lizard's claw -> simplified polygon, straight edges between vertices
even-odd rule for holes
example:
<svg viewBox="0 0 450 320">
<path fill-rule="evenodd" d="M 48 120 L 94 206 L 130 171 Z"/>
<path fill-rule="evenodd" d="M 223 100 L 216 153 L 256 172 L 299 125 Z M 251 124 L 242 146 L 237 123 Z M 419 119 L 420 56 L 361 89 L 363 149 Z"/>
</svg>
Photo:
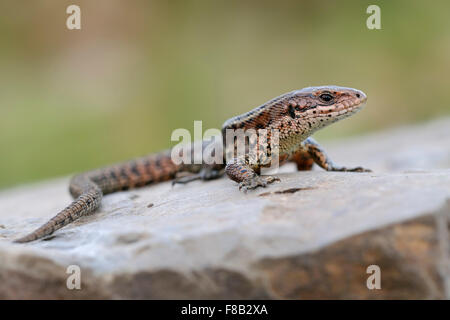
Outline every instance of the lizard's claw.
<svg viewBox="0 0 450 320">
<path fill-rule="evenodd" d="M 354 168 L 343 168 L 346 169 L 342 171 L 353 172 L 372 172 L 372 170 L 361 167 L 356 167 Z"/>
<path fill-rule="evenodd" d="M 174 186 L 176 184 L 186 184 L 193 181 L 198 180 L 203 178 L 199 175 L 201 174 L 194 174 L 192 175 L 184 176 L 176 178 L 172 181 L 172 186 Z"/>
<path fill-rule="evenodd" d="M 372 170 L 361 167 L 348 168 L 344 167 L 339 167 L 337 168 L 333 168 L 331 171 L 351 172 L 372 172 Z"/>
<path fill-rule="evenodd" d="M 253 177 L 245 180 L 239 183 L 239 190 L 243 191 L 245 193 L 249 190 L 258 188 L 259 187 L 266 187 L 267 185 L 276 181 L 280 181 L 281 180 L 277 177 L 273 176 L 255 176 Z"/>
<path fill-rule="evenodd" d="M 357 168 L 352 168 L 348 169 L 348 171 L 357 172 L 372 172 L 372 170 L 370 169 L 365 168 L 361 167 L 355 167 Z"/>
<path fill-rule="evenodd" d="M 184 184 L 197 180 L 202 180 L 204 181 L 216 179 L 220 177 L 224 174 L 224 170 L 218 170 L 207 167 L 205 168 L 201 168 L 203 169 L 198 173 L 185 176 L 178 177 L 173 180 L 172 183 L 172 187 L 176 184 Z"/>
</svg>

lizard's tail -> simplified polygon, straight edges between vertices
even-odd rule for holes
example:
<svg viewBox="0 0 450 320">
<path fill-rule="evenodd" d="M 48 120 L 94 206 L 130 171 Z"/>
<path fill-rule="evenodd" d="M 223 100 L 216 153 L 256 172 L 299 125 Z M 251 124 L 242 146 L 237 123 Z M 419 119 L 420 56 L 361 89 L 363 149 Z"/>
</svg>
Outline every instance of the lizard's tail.
<svg viewBox="0 0 450 320">
<path fill-rule="evenodd" d="M 22 243 L 33 241 L 47 236 L 51 234 L 55 231 L 74 221 L 80 217 L 88 214 L 94 211 L 99 207 L 103 194 L 101 189 L 93 182 L 90 181 L 86 184 L 89 185 L 80 196 L 67 207 L 61 211 L 46 223 L 31 233 L 13 242 Z"/>
<path fill-rule="evenodd" d="M 114 192 L 131 188 L 138 187 L 153 183 L 172 179 L 181 167 L 173 163 L 170 157 L 170 151 L 145 157 L 110 167 L 93 171 L 83 174 L 75 176 L 70 183 L 70 192 L 76 200 L 46 223 L 28 235 L 13 242 L 22 243 L 33 241 L 47 236 L 59 229 L 74 221 L 80 217 L 94 212 L 99 206 L 103 195 Z"/>
</svg>

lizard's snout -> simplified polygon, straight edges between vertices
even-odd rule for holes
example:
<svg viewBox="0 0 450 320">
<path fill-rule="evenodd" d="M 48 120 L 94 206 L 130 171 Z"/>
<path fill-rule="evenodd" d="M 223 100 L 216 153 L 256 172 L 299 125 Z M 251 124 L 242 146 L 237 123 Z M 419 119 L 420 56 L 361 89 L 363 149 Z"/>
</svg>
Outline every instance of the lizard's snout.
<svg viewBox="0 0 450 320">
<path fill-rule="evenodd" d="M 366 102 L 367 98 L 366 94 L 363 92 L 359 90 L 355 90 L 355 93 L 354 94 L 357 99 L 359 99 L 360 103 L 362 103 Z"/>
</svg>

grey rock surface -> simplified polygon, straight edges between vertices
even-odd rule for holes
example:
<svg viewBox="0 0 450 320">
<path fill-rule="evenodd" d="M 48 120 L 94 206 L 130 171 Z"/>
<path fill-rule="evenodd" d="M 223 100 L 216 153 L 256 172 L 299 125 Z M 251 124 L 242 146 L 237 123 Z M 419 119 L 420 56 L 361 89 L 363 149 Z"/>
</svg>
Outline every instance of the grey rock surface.
<svg viewBox="0 0 450 320">
<path fill-rule="evenodd" d="M 71 201 L 68 191 L 68 178 L 15 188 L 0 193 L 0 298 L 290 298 L 449 298 L 448 245 L 448 226 L 445 218 L 450 209 L 446 202 L 450 197 L 450 118 L 416 126 L 406 127 L 325 145 L 335 162 L 346 165 L 361 165 L 373 169 L 373 173 L 337 173 L 320 171 L 295 172 L 293 166 L 284 167 L 279 175 L 281 182 L 247 194 L 239 193 L 235 183 L 225 178 L 208 182 L 195 182 L 173 188 L 167 183 L 105 196 L 100 210 L 58 231 L 48 240 L 16 245 L 11 241 L 40 226 Z M 382 276 L 382 290 L 368 290 L 366 268 L 371 264 L 379 265 Z M 66 286 L 68 265 L 78 265 L 81 269 L 81 290 L 69 290 Z"/>
</svg>

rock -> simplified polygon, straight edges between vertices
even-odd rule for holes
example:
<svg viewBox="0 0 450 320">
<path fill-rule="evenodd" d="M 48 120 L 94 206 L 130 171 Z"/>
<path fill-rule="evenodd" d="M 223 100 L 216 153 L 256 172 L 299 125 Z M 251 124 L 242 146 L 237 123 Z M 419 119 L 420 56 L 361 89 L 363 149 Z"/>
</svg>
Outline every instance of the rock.
<svg viewBox="0 0 450 320">
<path fill-rule="evenodd" d="M 49 240 L 15 245 L 12 240 L 38 227 L 71 201 L 67 188 L 68 178 L 11 189 L 0 193 L 0 298 L 74 298 L 178 298 L 249 298 L 314 299 L 318 298 L 359 299 L 399 298 L 438 299 L 450 298 L 449 246 L 447 217 L 450 207 L 446 202 L 450 195 L 450 118 L 419 126 L 407 127 L 329 144 L 328 152 L 338 163 L 371 167 L 374 173 L 337 173 L 323 171 L 297 172 L 289 165 L 279 174 L 281 182 L 247 194 L 239 193 L 235 183 L 225 179 L 173 187 L 168 183 L 105 196 L 100 210 L 58 231 Z M 66 285 L 68 277 L 67 268 L 72 265 L 79 266 L 81 271 L 81 290 L 69 290 Z M 381 289 L 368 290 L 367 285 L 369 265 L 378 265 L 381 273 Z"/>
</svg>

